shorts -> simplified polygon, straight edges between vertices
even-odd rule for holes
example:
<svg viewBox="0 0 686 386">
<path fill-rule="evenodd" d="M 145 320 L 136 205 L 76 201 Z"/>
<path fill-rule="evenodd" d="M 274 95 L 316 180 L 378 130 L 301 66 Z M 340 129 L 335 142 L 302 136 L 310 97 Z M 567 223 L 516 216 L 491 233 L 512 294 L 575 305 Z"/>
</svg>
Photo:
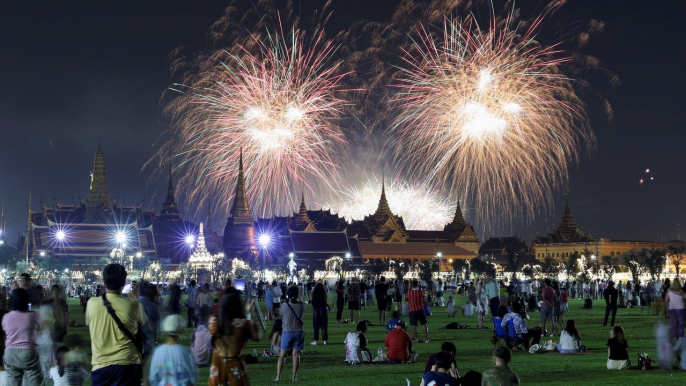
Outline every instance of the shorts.
<svg viewBox="0 0 686 386">
<path fill-rule="evenodd" d="M 349 310 L 360 310 L 360 306 L 359 301 L 357 301 L 349 300 L 348 302 Z"/>
<path fill-rule="evenodd" d="M 540 309 L 540 320 L 541 322 L 545 322 L 546 320 L 551 319 L 553 314 L 553 308 L 547 305 L 542 305 Z"/>
<path fill-rule="evenodd" d="M 273 303 L 273 307 L 271 308 L 278 309 L 280 308 L 280 303 Z"/>
<path fill-rule="evenodd" d="M 378 298 L 377 301 L 377 306 L 379 311 L 386 311 L 387 307 L 386 299 L 384 298 Z"/>
<path fill-rule="evenodd" d="M 425 310 L 419 310 L 415 311 L 410 311 L 409 315 L 410 321 L 410 325 L 413 326 L 417 326 L 417 321 L 418 323 L 418 320 L 421 325 L 425 325 L 427 324 L 426 315 L 424 311 Z"/>
<path fill-rule="evenodd" d="M 304 331 L 283 331 L 282 335 L 281 344 L 281 351 L 300 350 L 304 350 Z"/>
</svg>

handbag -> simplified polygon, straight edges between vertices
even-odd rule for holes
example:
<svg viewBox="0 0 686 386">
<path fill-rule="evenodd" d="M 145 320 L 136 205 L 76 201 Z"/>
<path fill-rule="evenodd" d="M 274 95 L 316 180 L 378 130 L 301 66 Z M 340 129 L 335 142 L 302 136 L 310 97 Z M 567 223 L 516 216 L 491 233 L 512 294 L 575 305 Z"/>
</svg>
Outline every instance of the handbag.
<svg viewBox="0 0 686 386">
<path fill-rule="evenodd" d="M 137 349 L 141 355 L 144 355 L 144 347 L 145 337 L 143 333 L 141 328 L 138 328 L 135 338 L 133 335 L 123 324 L 119 318 L 116 314 L 111 304 L 107 299 L 105 293 L 103 293 L 102 296 L 104 306 L 106 307 L 108 312 L 112 317 L 120 330 L 130 339 Z"/>
</svg>

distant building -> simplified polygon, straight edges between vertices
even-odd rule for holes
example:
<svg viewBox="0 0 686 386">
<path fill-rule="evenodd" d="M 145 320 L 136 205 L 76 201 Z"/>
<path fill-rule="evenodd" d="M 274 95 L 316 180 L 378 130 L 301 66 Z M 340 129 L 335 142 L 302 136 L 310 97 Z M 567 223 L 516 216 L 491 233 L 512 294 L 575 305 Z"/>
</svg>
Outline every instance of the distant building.
<svg viewBox="0 0 686 386">
<path fill-rule="evenodd" d="M 567 199 L 564 214 L 560 225 L 551 232 L 544 236 L 539 236 L 533 239 L 530 246 L 530 251 L 540 262 L 547 257 L 561 260 L 577 253 L 586 258 L 592 260 L 606 256 L 613 257 L 632 250 L 662 248 L 661 243 L 649 241 L 631 240 L 615 240 L 607 238 L 597 238 L 580 230 L 572 214 L 568 197 Z"/>
</svg>

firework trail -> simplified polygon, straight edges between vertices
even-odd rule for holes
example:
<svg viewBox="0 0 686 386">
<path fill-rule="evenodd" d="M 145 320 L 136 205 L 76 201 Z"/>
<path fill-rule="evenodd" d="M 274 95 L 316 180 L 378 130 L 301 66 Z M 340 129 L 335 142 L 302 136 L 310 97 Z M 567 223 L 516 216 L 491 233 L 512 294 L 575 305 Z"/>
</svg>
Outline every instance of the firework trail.
<svg viewBox="0 0 686 386">
<path fill-rule="evenodd" d="M 583 103 L 575 91 L 575 82 L 563 73 L 563 68 L 573 60 L 561 47 L 561 42 L 544 47 L 536 39 L 536 34 L 552 6 L 538 17 L 524 22 L 518 19 L 514 11 L 501 18 L 493 16 L 486 28 L 482 28 L 472 16 L 461 19 L 444 19 L 442 29 L 419 23 L 412 35 L 413 42 L 405 51 L 399 75 L 394 82 L 396 92 L 392 99 L 393 108 L 401 112 L 396 115 L 393 128 L 396 160 L 406 175 L 427 177 L 441 188 L 454 193 L 476 208 L 484 227 L 488 220 L 507 223 L 513 218 L 532 218 L 540 211 L 551 207 L 554 192 L 567 184 L 569 167 L 577 162 L 582 149 L 592 149 L 595 143 Z"/>
<path fill-rule="evenodd" d="M 295 26 L 285 30 L 277 13 L 269 13 L 274 19 L 268 17 L 253 30 L 233 36 L 233 47 L 199 59 L 193 66 L 200 69 L 183 84 L 172 88 L 182 94 L 170 104 L 167 110 L 175 124 L 171 130 L 169 143 L 176 155 L 174 162 L 184 172 L 179 181 L 181 189 L 188 195 L 187 202 L 201 202 L 208 196 L 218 197 L 226 208 L 233 196 L 240 148 L 243 153 L 249 200 L 257 215 L 265 216 L 292 211 L 301 192 L 306 191 L 314 193 L 336 189 L 339 176 L 341 149 L 347 148 L 347 142 L 338 124 L 342 109 L 348 102 L 338 95 L 344 92 L 341 81 L 346 75 L 331 58 L 337 46 L 325 38 L 321 28 L 309 34 Z M 165 146 L 161 146 L 157 161 L 164 158 Z"/>
<path fill-rule="evenodd" d="M 397 179 L 386 185 L 386 194 L 390 208 L 394 214 L 402 217 L 406 229 L 423 230 L 441 230 L 453 219 L 456 203 L 447 199 L 439 192 L 429 186 L 419 183 L 411 183 Z M 374 213 L 378 205 L 381 189 L 381 182 L 375 177 L 357 186 L 352 186 L 337 192 L 339 198 L 323 204 L 323 208 L 329 208 L 343 217 L 349 222 L 353 220 L 361 220 L 366 216 Z"/>
</svg>

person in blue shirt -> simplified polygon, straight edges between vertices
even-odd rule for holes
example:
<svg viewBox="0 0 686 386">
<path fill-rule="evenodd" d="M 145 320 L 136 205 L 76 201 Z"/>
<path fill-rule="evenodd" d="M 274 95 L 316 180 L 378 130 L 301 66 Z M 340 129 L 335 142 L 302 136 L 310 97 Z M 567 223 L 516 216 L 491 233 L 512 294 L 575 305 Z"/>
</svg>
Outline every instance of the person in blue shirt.
<svg viewBox="0 0 686 386">
<path fill-rule="evenodd" d="M 189 348 L 183 345 L 179 344 L 179 336 L 185 332 L 186 320 L 179 315 L 170 315 L 165 317 L 162 323 L 162 332 L 168 336 L 166 342 L 156 348 L 150 361 L 149 382 L 150 386 L 160 386 L 172 384 L 182 386 L 189 386 L 197 384 L 198 378 L 198 369 L 193 355 Z"/>
<path fill-rule="evenodd" d="M 453 386 L 458 384 L 456 379 L 449 372 L 454 361 L 452 355 L 446 351 L 441 351 L 435 355 L 435 363 L 438 371 L 431 371 L 424 373 L 420 386 Z"/>
</svg>

